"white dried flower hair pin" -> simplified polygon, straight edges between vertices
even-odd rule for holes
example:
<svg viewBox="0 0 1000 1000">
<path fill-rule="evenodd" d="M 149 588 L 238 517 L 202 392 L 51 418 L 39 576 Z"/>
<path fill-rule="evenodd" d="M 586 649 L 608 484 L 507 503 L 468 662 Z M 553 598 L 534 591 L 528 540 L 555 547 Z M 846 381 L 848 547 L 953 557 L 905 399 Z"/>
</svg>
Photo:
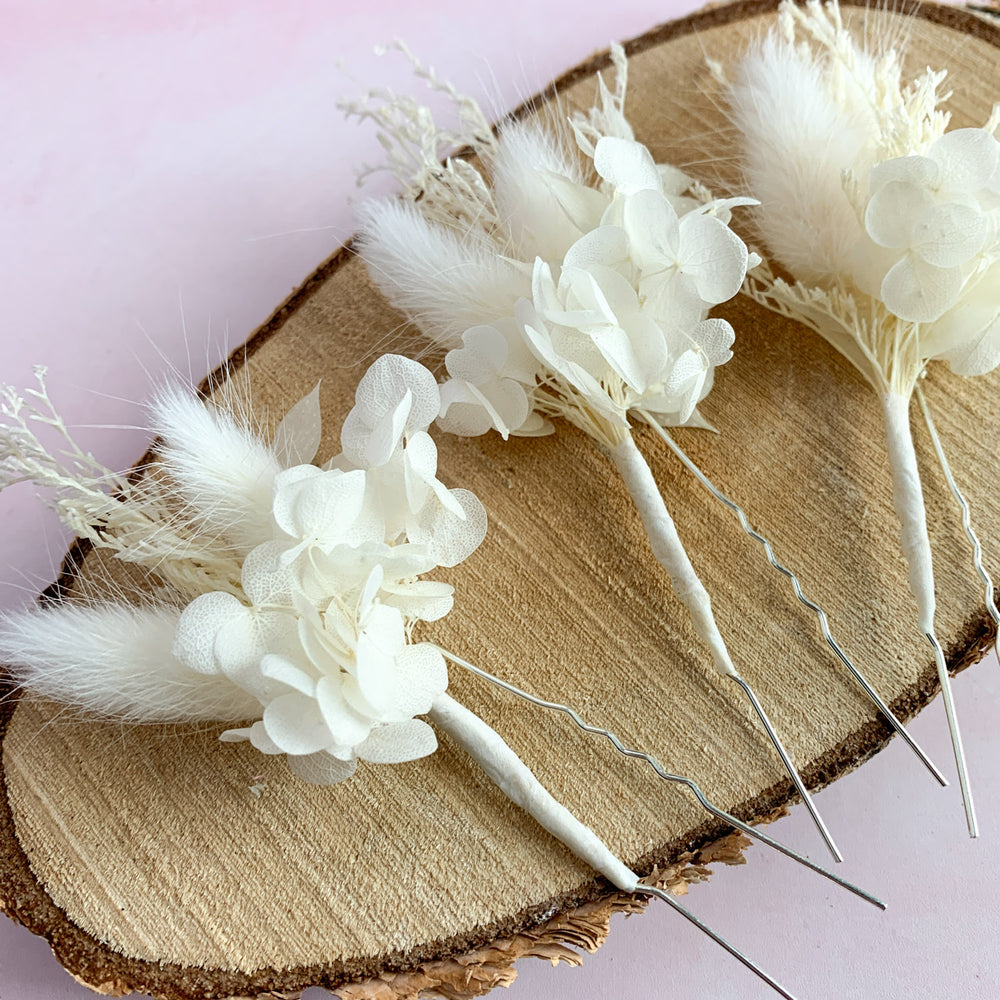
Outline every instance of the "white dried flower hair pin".
<svg viewBox="0 0 1000 1000">
<path fill-rule="evenodd" d="M 845 356 L 879 394 L 883 409 L 894 498 L 920 628 L 933 649 L 945 702 L 970 835 L 978 830 L 945 659 L 935 631 L 935 592 L 924 502 L 910 427 L 910 400 L 915 389 L 945 475 L 961 507 L 991 616 L 1000 624 L 991 581 L 981 562 L 978 542 L 968 522 L 968 509 L 949 468 L 918 383 L 931 360 L 944 360 L 959 375 L 985 374 L 1000 364 L 1000 146 L 994 134 L 1000 121 L 1000 108 L 983 127 L 948 130 L 950 114 L 942 108 L 945 72 L 928 69 L 912 80 L 903 80 L 900 53 L 868 29 L 863 45 L 845 28 L 837 3 L 810 2 L 801 8 L 786 0 L 780 6 L 776 27 L 742 59 L 727 87 L 732 119 L 742 137 L 740 155 L 748 191 L 761 202 L 755 218 L 764 251 L 792 277 L 788 282 L 764 264 L 747 278 L 745 290 L 756 301 L 811 328 Z"/>
<path fill-rule="evenodd" d="M 160 436 L 159 458 L 133 480 L 104 469 L 76 446 L 48 399 L 44 385 L 21 396 L 7 387 L 0 402 L 0 488 L 26 480 L 53 490 L 56 510 L 79 537 L 149 571 L 150 594 L 142 606 L 121 601 L 37 607 L 0 619 L 0 656 L 21 688 L 102 718 L 134 723 L 254 720 L 221 733 L 222 741 L 247 741 L 260 753 L 285 756 L 292 773 L 316 785 L 349 779 L 360 760 L 382 766 L 422 758 L 437 749 L 434 728 L 418 716 L 426 715 L 469 753 L 506 795 L 621 890 L 662 898 L 787 998 L 792 995 L 658 886 L 645 884 L 588 828 L 552 797 L 495 731 L 449 695 L 446 659 L 537 706 L 567 714 L 583 730 L 606 738 L 620 753 L 643 760 L 663 779 L 687 786 L 709 813 L 883 909 L 882 902 L 713 805 L 690 778 L 671 774 L 650 755 L 624 746 L 612 733 L 589 725 L 570 707 L 537 698 L 432 643 L 412 641 L 413 626 L 439 620 L 453 608 L 453 587 L 424 576 L 468 559 L 484 538 L 488 519 L 478 499 L 468 491 L 448 488 L 437 478 L 437 449 L 427 430 L 442 406 L 434 375 L 413 360 L 386 354 L 363 376 L 341 433 L 342 452 L 322 466 L 312 464 L 321 439 L 318 388 L 289 411 L 270 442 L 235 417 L 178 388 L 161 392 L 151 405 L 152 427 Z M 38 424 L 56 429 L 64 439 L 64 459 L 54 458 L 35 434 Z"/>
<path fill-rule="evenodd" d="M 750 198 L 713 199 L 707 190 L 671 165 L 656 163 L 648 148 L 636 140 L 624 113 L 628 62 L 620 46 L 611 47 L 615 89 L 600 76 L 597 104 L 564 127 L 553 121 L 505 122 L 495 135 L 480 108 L 412 60 L 418 75 L 455 102 L 462 127 L 456 132 L 437 127 L 430 109 L 411 98 L 375 91 L 365 101 L 344 103 L 347 112 L 375 122 L 388 155 L 387 167 L 404 186 L 405 199 L 363 205 L 359 249 L 377 285 L 436 348 L 445 350 L 440 427 L 457 434 L 542 435 L 553 431 L 550 418 L 563 417 L 606 448 L 634 500 L 652 546 L 720 673 L 743 688 L 835 859 L 842 857 L 757 696 L 735 668 L 712 612 L 711 601 L 686 552 L 653 476 L 631 433 L 630 416 L 648 423 L 706 488 L 737 514 L 746 532 L 763 545 L 770 563 L 790 579 L 800 601 L 816 613 L 828 644 L 942 783 L 943 777 L 831 636 L 823 610 L 803 594 L 797 577 L 776 559 L 768 541 L 751 529 L 742 509 L 717 489 L 669 436 L 668 426 L 708 427 L 697 408 L 712 386 L 715 369 L 731 358 L 734 331 L 725 319 L 707 317 L 711 308 L 733 297 L 758 259 L 728 226 L 731 208 L 756 203 Z M 484 167 L 447 155 L 464 145 L 475 153 Z"/>
</svg>

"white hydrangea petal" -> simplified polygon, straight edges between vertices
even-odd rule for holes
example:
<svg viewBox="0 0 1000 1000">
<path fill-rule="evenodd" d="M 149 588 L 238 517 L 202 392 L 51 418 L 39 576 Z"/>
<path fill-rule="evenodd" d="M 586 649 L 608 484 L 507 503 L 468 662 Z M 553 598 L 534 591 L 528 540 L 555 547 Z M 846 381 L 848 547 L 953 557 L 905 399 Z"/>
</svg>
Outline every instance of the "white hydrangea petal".
<svg viewBox="0 0 1000 1000">
<path fill-rule="evenodd" d="M 397 609 L 382 605 L 373 609 L 364 631 L 357 639 L 355 666 L 355 676 L 360 693 L 375 714 L 382 714 L 391 706 L 393 693 L 397 680 L 395 661 L 405 644 L 405 632 L 401 615 Z"/>
<path fill-rule="evenodd" d="M 955 304 L 961 291 L 961 268 L 939 268 L 925 262 L 919 258 L 909 254 L 889 270 L 882 282 L 881 297 L 887 308 L 896 315 L 905 320 L 922 323 L 934 321 Z"/>
<path fill-rule="evenodd" d="M 897 183 L 920 188 L 937 187 L 941 174 L 938 164 L 928 156 L 911 155 L 889 159 L 877 164 L 871 170 L 869 176 L 869 190 L 873 195 L 889 184 Z"/>
<path fill-rule="evenodd" d="M 287 549 L 280 541 L 264 542 L 249 552 L 244 560 L 241 573 L 241 585 L 249 600 L 255 605 L 290 605 L 292 588 L 295 584 L 295 575 L 280 557 Z"/>
<path fill-rule="evenodd" d="M 640 393 L 645 390 L 647 382 L 646 375 L 639 363 L 627 332 L 619 326 L 606 326 L 592 331 L 591 335 L 594 343 L 598 348 L 608 365 L 629 387 Z"/>
<path fill-rule="evenodd" d="M 535 385 L 538 362 L 524 341 L 521 329 L 515 317 L 509 316 L 496 321 L 493 325 L 503 336 L 507 345 L 508 353 L 500 373 L 505 377 L 514 379 L 526 386 Z"/>
<path fill-rule="evenodd" d="M 567 252 L 563 260 L 563 268 L 578 268 L 586 270 L 596 265 L 613 266 L 627 260 L 629 255 L 629 240 L 624 230 L 614 226 L 599 226 L 579 238 Z"/>
<path fill-rule="evenodd" d="M 323 474 L 321 470 L 311 465 L 299 465 L 283 471 L 275 478 L 272 512 L 276 524 L 281 531 L 293 538 L 300 537 L 298 524 L 295 518 L 294 505 L 300 489 L 309 481 Z"/>
<path fill-rule="evenodd" d="M 990 372 L 1000 364 L 1000 299 L 996 291 L 1000 284 L 1000 261 L 984 272 L 964 294 L 957 304 L 933 324 L 921 331 L 921 350 L 925 354 L 948 362 L 954 372 L 960 375 L 981 375 Z"/>
<path fill-rule="evenodd" d="M 384 603 L 399 610 L 404 617 L 429 622 L 439 620 L 450 612 L 454 603 L 454 589 L 451 585 L 438 581 L 419 580 L 407 583 L 387 582 L 382 587 L 382 599 Z"/>
<path fill-rule="evenodd" d="M 250 609 L 244 609 L 244 615 L 234 617 L 220 624 L 215 634 L 213 649 L 214 657 L 220 671 L 241 685 L 256 687 L 254 683 L 259 677 L 259 666 L 261 659 L 267 652 L 267 644 L 262 624 L 274 617 L 273 613 L 256 613 Z M 271 687 L 265 685 L 262 694 Z"/>
<path fill-rule="evenodd" d="M 277 746 L 267 733 L 265 726 L 262 719 L 253 723 L 249 730 L 250 734 L 249 738 L 252 746 L 260 752 L 267 755 L 277 755 L 284 752 L 281 748 Z"/>
<path fill-rule="evenodd" d="M 203 674 L 219 673 L 220 669 L 215 652 L 216 639 L 221 628 L 235 622 L 248 629 L 252 627 L 252 619 L 246 606 L 233 595 L 225 592 L 211 592 L 195 598 L 184 610 L 179 618 L 172 652 L 177 659 L 190 669 Z"/>
<path fill-rule="evenodd" d="M 445 359 L 446 368 L 451 378 L 460 379 L 475 385 L 479 385 L 491 379 L 503 367 L 508 355 L 508 344 L 502 333 L 492 326 L 477 326 L 464 332 L 462 339 L 464 347 L 448 352 Z M 447 407 L 443 397 L 441 403 L 442 411 Z"/>
<path fill-rule="evenodd" d="M 629 240 L 631 255 L 643 270 L 658 270 L 677 264 L 680 242 L 680 222 L 677 214 L 668 200 L 654 190 L 639 191 L 625 200 L 623 221 Z"/>
<path fill-rule="evenodd" d="M 532 304 L 523 299 L 517 306 L 517 316 L 524 332 L 525 339 L 532 351 L 542 363 L 580 392 L 588 397 L 596 407 L 603 410 L 612 418 L 617 415 L 609 399 L 605 404 L 606 395 L 597 380 L 579 364 L 564 357 L 555 349 L 551 333 Z M 537 261 L 536 272 L 547 269 L 547 265 Z"/>
<path fill-rule="evenodd" d="M 869 201 L 865 211 L 864 224 L 869 237 L 880 246 L 888 248 L 901 248 L 910 246 L 915 223 L 934 206 L 934 198 L 926 188 L 900 181 L 892 181 L 879 189 Z"/>
<path fill-rule="evenodd" d="M 427 713 L 436 699 L 446 690 L 448 683 L 447 665 L 440 651 L 430 643 L 408 645 L 398 660 L 400 684 L 394 709 L 402 717 L 410 717 Z"/>
<path fill-rule="evenodd" d="M 544 179 L 555 200 L 577 231 L 585 233 L 598 226 L 609 204 L 610 199 L 607 195 L 591 187 L 554 174 L 545 174 Z"/>
<path fill-rule="evenodd" d="M 423 513 L 415 529 L 439 566 L 449 567 L 457 565 L 469 557 L 478 547 L 485 537 L 487 526 L 487 515 L 481 503 L 475 495 L 466 490 L 456 489 L 449 492 L 461 508 L 464 516 L 460 517 L 442 507 L 428 507 Z"/>
<path fill-rule="evenodd" d="M 555 428 L 553 424 L 538 413 L 532 412 L 520 427 L 511 431 L 512 436 L 527 437 L 538 437 L 551 435 L 555 432 Z"/>
<path fill-rule="evenodd" d="M 605 136 L 597 142 L 594 154 L 594 167 L 601 178 L 613 186 L 617 193 L 629 195 L 642 190 L 662 191 L 662 182 L 659 170 L 649 150 L 637 141 L 609 136 Z"/>
<path fill-rule="evenodd" d="M 731 359 L 732 355 L 731 347 L 735 339 L 735 333 L 730 323 L 720 318 L 710 318 L 699 323 L 691 332 L 692 338 L 712 365 L 720 365 Z"/>
<path fill-rule="evenodd" d="M 316 702 L 333 741 L 340 746 L 355 747 L 368 737 L 372 725 L 370 719 L 361 716 L 348 705 L 343 692 L 343 684 L 340 678 L 325 677 L 320 679 L 316 689 Z"/>
<path fill-rule="evenodd" d="M 662 328 L 649 315 L 637 314 L 629 318 L 628 329 L 629 337 L 639 365 L 644 374 L 644 380 L 647 386 L 651 383 L 660 380 L 663 371 L 668 363 L 669 355 L 667 339 Z"/>
<path fill-rule="evenodd" d="M 913 228 L 912 247 L 925 261 L 938 267 L 948 268 L 964 264 L 981 250 L 987 233 L 987 221 L 979 211 L 964 205 L 953 203 L 935 205 L 922 215 Z"/>
<path fill-rule="evenodd" d="M 519 428 L 528 418 L 531 408 L 531 402 L 523 386 L 514 380 L 505 378 L 496 380 L 482 390 L 477 390 L 483 404 L 487 407 L 498 430 L 506 440 L 508 434 Z"/>
<path fill-rule="evenodd" d="M 438 459 L 438 451 L 432 437 L 427 432 L 421 432 L 408 439 L 404 453 L 406 474 L 405 485 L 411 510 L 418 510 L 426 500 L 426 489 L 417 490 L 414 479 L 426 487 L 436 478 Z"/>
<path fill-rule="evenodd" d="M 985 186 L 994 174 L 1000 160 L 1000 146 L 994 136 L 982 128 L 961 128 L 947 132 L 934 142 L 926 154 L 940 167 L 940 180 L 951 190 L 973 194 Z"/>
<path fill-rule="evenodd" d="M 320 786 L 326 786 L 340 783 L 353 775 L 357 767 L 357 759 L 343 761 L 324 751 L 313 754 L 286 757 L 288 765 L 292 773 L 309 784 Z"/>
<path fill-rule="evenodd" d="M 294 690 L 309 697 L 314 697 L 316 690 L 316 681 L 307 673 L 288 659 L 276 654 L 265 654 L 260 661 L 260 669 L 263 676 L 292 688 Z"/>
<path fill-rule="evenodd" d="M 294 538 L 305 538 L 331 542 L 343 536 L 345 530 L 359 517 L 364 503 L 366 476 L 362 470 L 343 473 L 338 471 L 321 472 L 316 476 L 300 483 L 286 493 L 278 489 L 274 505 L 275 519 L 283 529 Z"/>
<path fill-rule="evenodd" d="M 364 464 L 370 467 L 377 467 L 386 464 L 395 453 L 404 436 L 413 406 L 413 393 L 407 388 L 402 397 L 394 407 L 383 414 L 374 422 L 364 446 L 363 454 Z"/>
<path fill-rule="evenodd" d="M 218 736 L 221 742 L 236 742 L 249 741 L 253 747 L 263 754 L 274 755 L 284 753 L 267 735 L 262 722 L 257 720 L 251 727 L 227 730 Z"/>
<path fill-rule="evenodd" d="M 474 393 L 474 387 L 464 381 L 452 379 L 442 385 L 441 393 L 442 403 L 442 414 L 438 419 L 439 426 L 447 433 L 467 437 L 475 437 L 486 433 L 495 427 L 492 415 L 482 404 L 479 394 Z"/>
<path fill-rule="evenodd" d="M 331 743 L 331 736 L 315 699 L 295 692 L 273 698 L 264 710 L 263 727 L 272 743 L 284 753 L 295 755 L 311 754 L 324 749 Z"/>
<path fill-rule="evenodd" d="M 418 719 L 411 719 L 379 726 L 374 729 L 370 735 L 357 749 L 358 758 L 377 764 L 391 764 L 402 763 L 427 756 L 436 750 L 437 742 L 434 730 L 426 723 Z"/>
<path fill-rule="evenodd" d="M 318 451 L 321 440 L 322 421 L 319 400 L 320 385 L 318 382 L 311 392 L 292 407 L 285 415 L 276 429 L 272 447 L 279 462 L 283 468 L 306 464 L 312 462 Z"/>
<path fill-rule="evenodd" d="M 423 365 L 399 355 L 383 355 L 372 364 L 359 383 L 355 396 L 355 405 L 346 418 L 340 434 L 343 453 L 356 464 L 362 466 L 366 464 L 366 453 L 374 429 L 385 416 L 397 410 L 408 392 L 411 400 L 406 425 L 407 432 L 427 429 L 436 417 L 440 407 L 440 402 L 436 379 Z"/>
<path fill-rule="evenodd" d="M 251 727 L 244 727 L 242 728 L 235 728 L 226 730 L 219 735 L 220 742 L 244 742 L 250 739 Z"/>
<path fill-rule="evenodd" d="M 363 586 L 358 602 L 358 618 L 363 618 L 374 608 L 378 593 L 383 584 L 385 575 L 384 568 L 381 564 L 377 564 L 371 570 Z"/>
<path fill-rule="evenodd" d="M 748 259 L 748 248 L 737 235 L 717 218 L 699 213 L 691 213 L 680 219 L 681 265 L 683 272 L 693 278 L 699 295 L 709 306 L 725 302 L 738 293 L 746 274 Z"/>
</svg>

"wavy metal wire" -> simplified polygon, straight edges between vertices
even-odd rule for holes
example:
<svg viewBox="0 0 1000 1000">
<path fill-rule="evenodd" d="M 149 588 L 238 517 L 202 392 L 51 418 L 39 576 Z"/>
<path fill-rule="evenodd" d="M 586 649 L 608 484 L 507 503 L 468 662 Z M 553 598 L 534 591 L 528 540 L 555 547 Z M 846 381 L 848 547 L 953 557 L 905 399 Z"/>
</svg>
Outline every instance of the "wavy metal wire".
<svg viewBox="0 0 1000 1000">
<path fill-rule="evenodd" d="M 986 607 L 998 630 L 998 639 L 1000 639 L 1000 610 L 997 605 L 993 580 L 983 564 L 982 544 L 972 526 L 970 508 L 953 475 L 945 454 L 923 391 L 918 383 L 916 393 L 937 458 L 947 483 L 961 511 L 963 529 L 973 548 L 973 561 L 977 572 L 984 585 Z"/>
<path fill-rule="evenodd" d="M 668 772 L 656 758 L 645 752 L 626 747 L 616 735 L 608 730 L 589 724 L 573 709 L 566 705 L 540 698 L 444 649 L 437 647 L 446 659 L 503 690 L 539 707 L 564 714 L 570 718 L 577 727 L 587 733 L 605 738 L 622 756 L 645 761 L 661 779 L 683 785 L 691 791 L 703 808 L 718 819 L 844 888 L 882 910 L 886 908 L 885 904 L 875 896 L 830 872 L 765 834 L 711 803 L 693 779 Z"/>
<path fill-rule="evenodd" d="M 789 580 L 798 601 L 816 614 L 824 641 L 893 728 L 913 751 L 942 787 L 949 782 L 907 730 L 864 675 L 848 656 L 832 634 L 825 610 L 806 595 L 796 574 L 777 559 L 770 541 L 753 528 L 744 509 L 720 490 L 684 452 L 663 427 L 646 411 L 638 411 L 682 463 L 709 492 L 736 515 L 744 532 L 762 546 L 770 565 Z"/>
</svg>

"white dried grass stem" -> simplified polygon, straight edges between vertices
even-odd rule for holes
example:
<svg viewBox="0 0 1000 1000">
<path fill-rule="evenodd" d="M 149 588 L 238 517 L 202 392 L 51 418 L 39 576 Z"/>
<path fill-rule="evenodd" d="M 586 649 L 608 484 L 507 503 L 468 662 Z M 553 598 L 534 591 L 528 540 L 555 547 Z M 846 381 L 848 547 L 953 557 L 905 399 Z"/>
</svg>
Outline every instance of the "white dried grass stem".
<svg viewBox="0 0 1000 1000">
<path fill-rule="evenodd" d="M 907 563 L 910 588 L 917 603 L 920 629 L 926 633 L 934 633 L 935 591 L 931 549 L 927 530 L 925 506 L 909 421 L 909 398 L 890 391 L 882 397 L 888 451 L 892 478 L 894 506 L 900 523 L 902 547 Z"/>
<path fill-rule="evenodd" d="M 528 813 L 545 829 L 569 848 L 576 855 L 625 892 L 636 892 L 639 887 L 639 878 L 614 855 L 593 831 L 578 820 L 545 789 L 531 771 L 498 734 L 488 724 L 445 693 L 437 699 L 430 713 L 431 719 L 451 736 L 482 768 L 488 776 L 509 799 Z"/>
<path fill-rule="evenodd" d="M 708 593 L 693 567 L 647 463 L 630 436 L 624 442 L 610 450 L 610 454 L 631 496 L 646 530 L 654 555 L 667 572 L 677 595 L 688 609 L 697 633 L 710 649 L 715 666 L 723 675 L 733 677 L 737 674 L 715 620 Z"/>
</svg>

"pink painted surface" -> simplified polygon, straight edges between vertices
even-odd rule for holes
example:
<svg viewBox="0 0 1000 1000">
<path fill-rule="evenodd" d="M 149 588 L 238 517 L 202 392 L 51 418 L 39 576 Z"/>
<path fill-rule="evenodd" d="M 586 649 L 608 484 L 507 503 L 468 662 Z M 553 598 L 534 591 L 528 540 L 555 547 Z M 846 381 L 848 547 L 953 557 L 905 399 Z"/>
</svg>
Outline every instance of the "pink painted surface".
<svg viewBox="0 0 1000 1000">
<path fill-rule="evenodd" d="M 490 5 L 465 2 L 347 4 L 307 0 L 281 6 L 260 1 L 159 4 L 150 0 L 30 3 L 0 3 L 0 114 L 6 147 L 0 162 L 0 271 L 6 317 L 2 338 L 2 381 L 25 386 L 35 362 L 49 365 L 52 395 L 83 441 L 107 464 L 125 468 L 144 450 L 145 436 L 106 427 L 139 424 L 150 381 L 173 366 L 198 378 L 251 332 L 295 284 L 350 233 L 353 166 L 378 155 L 369 132 L 343 122 L 334 99 L 360 91 L 359 81 L 406 85 L 409 74 L 399 58 L 375 59 L 372 46 L 399 36 L 455 83 L 501 112 L 613 38 L 626 38 L 697 6 L 692 0 L 574 4 L 517 0 Z M 938 790 L 898 743 L 817 798 L 847 857 L 841 873 L 886 897 L 891 909 L 884 916 L 755 848 L 748 867 L 720 871 L 711 887 L 696 887 L 687 900 L 697 913 L 767 967 L 805 1000 L 887 997 L 994 999 L 1000 992 L 996 905 L 1000 879 L 994 859 L 1000 839 L 1000 759 L 995 750 L 1000 673 L 993 658 L 955 683 L 985 833 L 977 843 L 966 839 L 957 789 Z M 524 998 L 670 997 L 712 1000 L 771 996 L 767 989 L 663 907 L 653 906 L 649 916 L 615 924 L 609 944 L 577 971 L 524 962 L 510 996 Z M 52 579 L 65 546 L 64 535 L 25 487 L 0 497 L 2 604 L 24 603 Z M 90 996 L 56 965 L 44 942 L 8 921 L 0 921 L 0 999 L 57 1000 Z M 943 712 L 938 701 L 914 723 L 914 732 L 942 765 L 951 767 Z M 826 863 L 804 811 L 798 808 L 771 832 Z"/>
</svg>

